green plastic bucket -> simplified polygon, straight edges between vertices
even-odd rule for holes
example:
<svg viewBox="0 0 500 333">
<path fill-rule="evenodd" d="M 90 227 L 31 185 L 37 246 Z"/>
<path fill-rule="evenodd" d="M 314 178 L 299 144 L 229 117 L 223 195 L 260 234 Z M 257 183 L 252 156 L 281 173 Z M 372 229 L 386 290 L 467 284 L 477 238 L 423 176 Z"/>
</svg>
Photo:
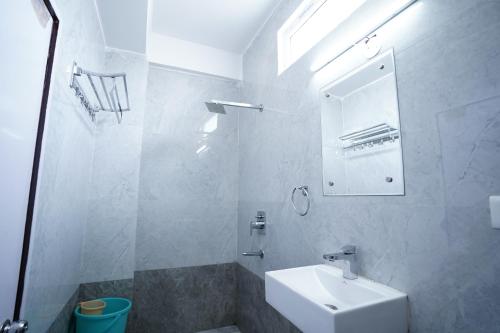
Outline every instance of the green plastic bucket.
<svg viewBox="0 0 500 333">
<path fill-rule="evenodd" d="M 106 304 L 102 315 L 85 315 L 80 312 L 80 305 L 73 311 L 76 318 L 76 333 L 125 333 L 128 314 L 131 308 L 131 301 L 124 298 L 101 298 Z"/>
</svg>

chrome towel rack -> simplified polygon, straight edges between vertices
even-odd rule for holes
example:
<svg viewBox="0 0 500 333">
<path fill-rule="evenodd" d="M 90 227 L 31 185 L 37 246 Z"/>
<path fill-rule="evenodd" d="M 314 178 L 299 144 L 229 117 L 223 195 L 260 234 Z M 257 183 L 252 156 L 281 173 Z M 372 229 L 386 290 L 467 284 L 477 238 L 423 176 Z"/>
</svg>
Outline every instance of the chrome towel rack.
<svg viewBox="0 0 500 333">
<path fill-rule="evenodd" d="M 382 123 L 374 126 L 369 127 L 365 129 L 353 132 L 340 136 L 339 138 L 343 143 L 343 150 L 352 149 L 356 150 L 358 147 L 362 149 L 365 147 L 371 147 L 376 144 L 382 144 L 387 141 L 393 142 L 400 137 L 399 129 L 391 126 L 386 123 Z"/>
<path fill-rule="evenodd" d="M 70 87 L 74 90 L 82 105 L 86 110 L 93 122 L 95 122 L 96 114 L 101 111 L 114 112 L 116 116 L 118 123 L 121 123 L 123 116 L 123 112 L 130 111 L 130 106 L 128 92 L 127 82 L 125 73 L 120 73 L 108 74 L 98 73 L 82 69 L 76 62 L 73 62 L 70 81 Z M 92 98 L 84 91 L 91 90 L 93 93 Z M 83 79 L 85 76 L 87 80 Z"/>
</svg>

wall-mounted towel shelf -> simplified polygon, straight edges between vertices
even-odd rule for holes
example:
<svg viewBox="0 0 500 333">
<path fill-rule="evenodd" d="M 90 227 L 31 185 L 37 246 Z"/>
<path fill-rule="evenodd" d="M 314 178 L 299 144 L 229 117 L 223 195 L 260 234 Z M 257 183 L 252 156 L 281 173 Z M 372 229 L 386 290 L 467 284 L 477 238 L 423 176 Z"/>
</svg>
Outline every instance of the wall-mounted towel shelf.
<svg viewBox="0 0 500 333">
<path fill-rule="evenodd" d="M 75 94 L 79 99 L 82 105 L 86 110 L 93 121 L 95 121 L 96 113 L 101 111 L 114 112 L 116 116 L 118 123 L 121 123 L 122 117 L 124 111 L 130 111 L 127 83 L 125 73 L 105 74 L 88 71 L 81 68 L 74 61 L 71 73 L 70 86 L 75 92 Z M 84 92 L 89 90 L 92 92 L 90 99 L 88 94 Z"/>
<path fill-rule="evenodd" d="M 378 144 L 382 144 L 385 142 L 389 141 L 393 142 L 400 137 L 399 129 L 391 126 L 386 123 L 382 123 L 362 130 L 356 131 L 340 136 L 339 138 L 343 143 L 343 149 L 352 149 L 356 150 L 358 148 L 362 149 L 366 147 L 371 147 Z"/>
</svg>

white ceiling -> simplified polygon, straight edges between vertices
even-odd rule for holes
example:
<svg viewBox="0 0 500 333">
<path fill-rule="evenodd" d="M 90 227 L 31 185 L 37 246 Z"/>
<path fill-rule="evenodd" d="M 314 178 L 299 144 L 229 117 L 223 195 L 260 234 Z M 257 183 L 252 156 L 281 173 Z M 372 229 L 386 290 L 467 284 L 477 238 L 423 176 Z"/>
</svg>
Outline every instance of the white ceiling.
<svg viewBox="0 0 500 333">
<path fill-rule="evenodd" d="M 175 68 L 240 80 L 242 79 L 242 62 L 243 54 L 272 12 L 281 0 L 95 0 L 105 40 L 107 46 L 120 49 L 143 53 L 149 62 Z"/>
<path fill-rule="evenodd" d="M 152 30 L 156 33 L 240 54 L 244 52 L 260 28 L 269 16 L 279 0 L 153 0 L 152 23 Z"/>
<path fill-rule="evenodd" d="M 146 43 L 147 17 L 147 6 L 148 0 L 96 0 L 96 4 L 98 9 L 101 24 L 107 46 L 141 53 L 145 53 Z"/>
</svg>

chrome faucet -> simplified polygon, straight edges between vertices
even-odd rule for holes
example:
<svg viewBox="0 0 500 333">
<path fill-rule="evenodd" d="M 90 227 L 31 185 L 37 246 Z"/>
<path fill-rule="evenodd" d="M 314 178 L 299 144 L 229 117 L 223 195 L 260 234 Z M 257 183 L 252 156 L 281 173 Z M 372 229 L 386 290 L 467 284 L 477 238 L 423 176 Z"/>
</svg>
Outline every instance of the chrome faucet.
<svg viewBox="0 0 500 333">
<path fill-rule="evenodd" d="M 245 256 L 253 256 L 257 257 L 257 256 L 261 258 L 262 259 L 264 258 L 264 254 L 263 250 L 260 249 L 260 250 L 252 252 L 243 252 L 242 255 Z"/>
<path fill-rule="evenodd" d="M 340 252 L 328 254 L 324 254 L 323 257 L 324 259 L 332 262 L 336 261 L 341 260 L 345 261 L 345 264 L 343 268 L 343 277 L 352 280 L 358 278 L 358 272 L 357 251 L 356 246 L 352 245 L 346 245 L 341 248 Z"/>
<path fill-rule="evenodd" d="M 253 230 L 261 230 L 261 231 L 265 230 L 266 222 L 266 213 L 263 211 L 258 211 L 256 217 L 256 221 L 254 221 L 250 222 L 250 236 L 252 236 L 253 232 Z"/>
</svg>

